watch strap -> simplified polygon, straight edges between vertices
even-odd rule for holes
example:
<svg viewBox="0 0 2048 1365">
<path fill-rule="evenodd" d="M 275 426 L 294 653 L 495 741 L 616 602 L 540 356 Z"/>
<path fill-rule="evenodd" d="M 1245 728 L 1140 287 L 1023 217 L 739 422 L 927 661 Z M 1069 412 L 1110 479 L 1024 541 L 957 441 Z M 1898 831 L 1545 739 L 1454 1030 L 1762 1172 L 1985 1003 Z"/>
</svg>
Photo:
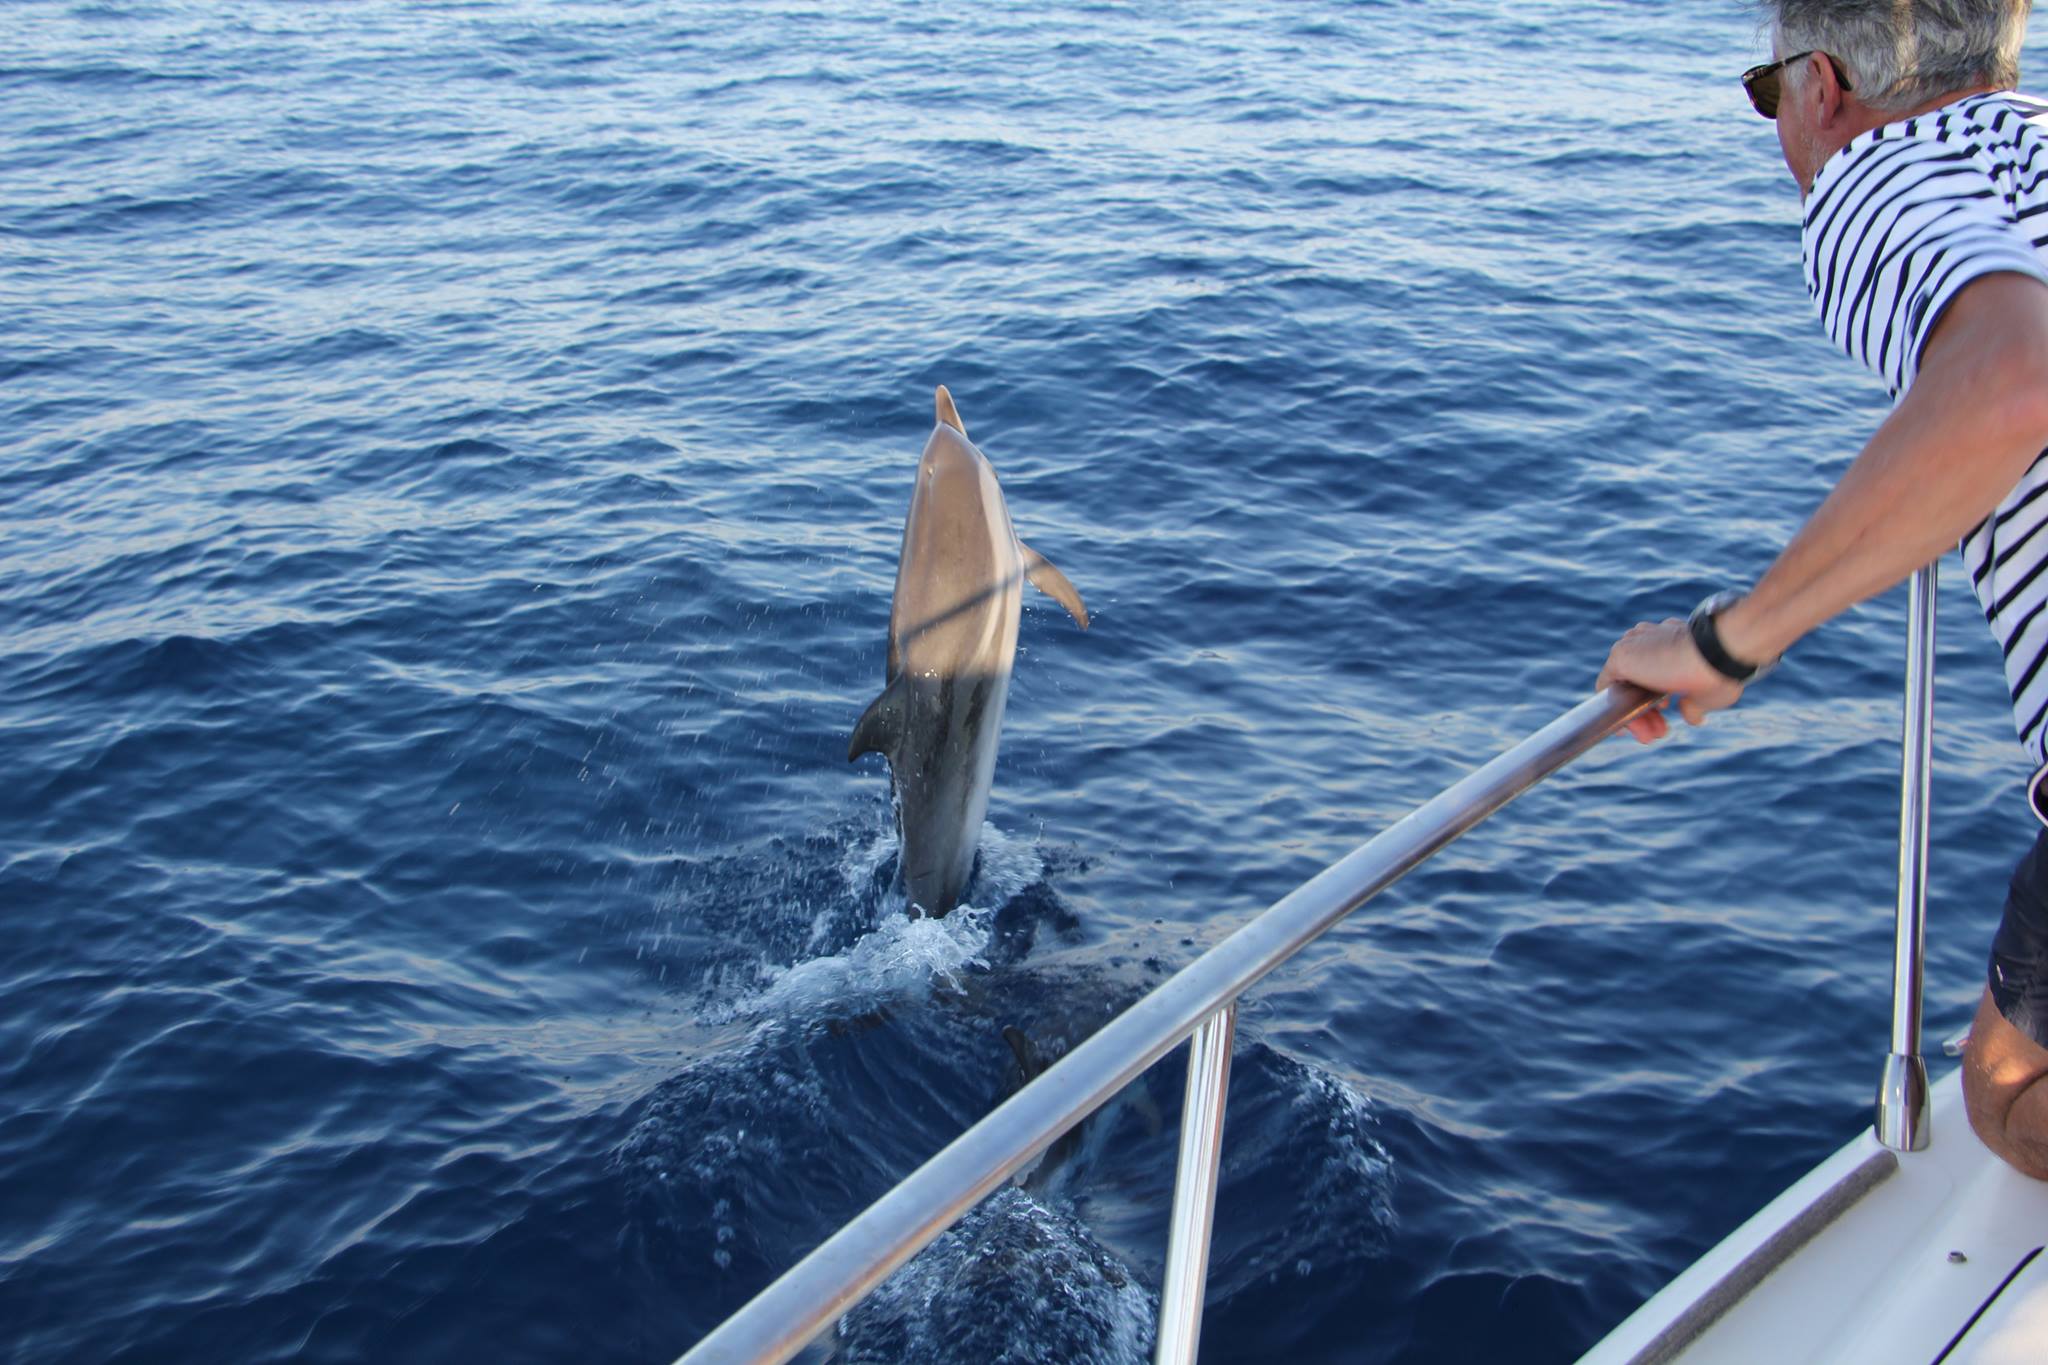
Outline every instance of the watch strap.
<svg viewBox="0 0 2048 1365">
<path fill-rule="evenodd" d="M 1740 683 L 1752 681 L 1761 671 L 1761 665 L 1739 661 L 1722 644 L 1715 624 L 1715 616 L 1741 599 L 1741 593 L 1723 592 L 1709 597 L 1695 608 L 1687 622 L 1692 640 L 1710 666 L 1730 680 Z"/>
</svg>

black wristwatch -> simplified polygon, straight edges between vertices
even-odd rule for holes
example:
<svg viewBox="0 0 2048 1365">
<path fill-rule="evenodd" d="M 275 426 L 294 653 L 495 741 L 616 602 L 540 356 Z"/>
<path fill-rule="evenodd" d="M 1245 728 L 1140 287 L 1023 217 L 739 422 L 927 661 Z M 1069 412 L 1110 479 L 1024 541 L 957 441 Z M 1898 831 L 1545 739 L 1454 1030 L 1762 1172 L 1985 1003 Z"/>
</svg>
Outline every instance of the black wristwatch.
<svg viewBox="0 0 2048 1365">
<path fill-rule="evenodd" d="M 1690 635 L 1703 657 L 1717 672 L 1737 683 L 1749 683 L 1769 670 L 1778 661 L 1774 659 L 1756 663 L 1738 661 L 1723 645 L 1715 625 L 1715 616 L 1743 599 L 1744 593 L 1733 591 L 1722 591 L 1709 596 L 1694 609 L 1688 620 Z"/>
</svg>

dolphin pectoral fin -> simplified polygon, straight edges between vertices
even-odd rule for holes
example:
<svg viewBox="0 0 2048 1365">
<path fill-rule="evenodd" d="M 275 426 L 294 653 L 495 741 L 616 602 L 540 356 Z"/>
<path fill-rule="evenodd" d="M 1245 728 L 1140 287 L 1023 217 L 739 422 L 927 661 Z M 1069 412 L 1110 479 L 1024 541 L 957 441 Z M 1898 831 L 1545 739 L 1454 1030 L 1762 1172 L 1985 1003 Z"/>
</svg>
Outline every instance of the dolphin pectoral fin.
<svg viewBox="0 0 2048 1365">
<path fill-rule="evenodd" d="M 1063 573 L 1048 560 L 1020 541 L 1019 545 L 1027 579 L 1040 590 L 1053 598 L 1067 610 L 1081 628 L 1086 629 L 1089 625 L 1088 613 L 1077 591 Z"/>
<path fill-rule="evenodd" d="M 936 389 L 936 420 L 952 427 L 962 435 L 966 435 L 965 427 L 952 398 L 945 386 L 941 385 Z"/>
<path fill-rule="evenodd" d="M 848 762 L 870 752 L 879 752 L 889 757 L 902 732 L 904 719 L 903 690 L 900 677 L 891 681 L 867 708 L 854 727 L 849 744 Z"/>
</svg>

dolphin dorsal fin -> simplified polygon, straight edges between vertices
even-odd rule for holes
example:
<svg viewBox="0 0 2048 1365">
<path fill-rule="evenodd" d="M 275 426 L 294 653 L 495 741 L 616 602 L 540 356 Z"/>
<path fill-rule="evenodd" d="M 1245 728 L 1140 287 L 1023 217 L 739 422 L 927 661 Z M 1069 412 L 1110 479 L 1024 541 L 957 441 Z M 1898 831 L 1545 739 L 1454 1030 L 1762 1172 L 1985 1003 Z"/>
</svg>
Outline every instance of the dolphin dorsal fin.
<svg viewBox="0 0 2048 1365">
<path fill-rule="evenodd" d="M 866 753 L 878 752 L 889 758 L 893 766 L 896 743 L 902 734 L 904 726 L 904 687 L 902 676 L 898 674 L 869 705 L 855 725 L 849 742 L 848 757 L 849 763 Z"/>
<path fill-rule="evenodd" d="M 936 391 L 936 421 L 949 425 L 965 437 L 966 431 L 950 393 L 945 386 L 939 385 Z"/>
<path fill-rule="evenodd" d="M 1066 609 L 1081 628 L 1086 629 L 1089 625 L 1089 616 L 1080 596 L 1066 576 L 1047 559 L 1019 541 L 1025 574 L 1029 582 L 1058 602 Z"/>
<path fill-rule="evenodd" d="M 1015 1025 L 1005 1025 L 1001 1031 L 1001 1035 L 1010 1048 L 1018 1064 L 1024 1083 L 1028 1084 L 1042 1074 L 1047 1065 L 1042 1054 L 1030 1037 Z"/>
</svg>

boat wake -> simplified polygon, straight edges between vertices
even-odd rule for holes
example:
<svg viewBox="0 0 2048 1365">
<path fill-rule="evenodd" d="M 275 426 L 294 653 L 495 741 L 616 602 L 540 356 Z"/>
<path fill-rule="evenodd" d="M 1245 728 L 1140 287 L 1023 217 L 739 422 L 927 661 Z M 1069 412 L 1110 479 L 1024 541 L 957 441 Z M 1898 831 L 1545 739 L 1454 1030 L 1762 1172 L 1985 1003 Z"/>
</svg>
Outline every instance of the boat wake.
<svg viewBox="0 0 2048 1365">
<path fill-rule="evenodd" d="M 988 1198 L 843 1318 L 837 1327 L 834 1361 L 843 1365 L 906 1365 L 910 1362 L 1000 1361 L 1010 1365 L 1064 1365 L 1077 1361 L 1135 1365 L 1150 1358 L 1157 1302 L 1120 1258 L 1102 1246 L 1070 1209 L 1040 1201 L 1013 1184 Z"/>
<path fill-rule="evenodd" d="M 893 834 L 816 839 L 786 872 L 779 906 L 764 866 L 735 862 L 722 869 L 760 920 L 734 915 L 709 886 L 695 901 L 699 922 L 726 934 L 727 963 L 689 1012 L 710 1031 L 703 1051 L 644 1098 L 616 1158 L 628 1193 L 629 1232 L 647 1257 L 702 1284 L 706 1331 L 973 1123 L 1156 984 L 1164 967 L 1027 960 L 1038 925 L 1070 925 L 1037 842 L 986 829 L 971 900 L 943 919 L 911 919 L 892 890 Z M 1144 1360 L 1152 1347 L 1164 1211 L 1171 1199 L 1184 1062 L 1171 1059 L 1147 1073 L 916 1257 L 842 1320 L 827 1347 L 836 1362 Z M 1280 1052 L 1245 1031 L 1237 1044 L 1211 1276 L 1211 1296 L 1308 1291 L 1382 1252 L 1391 1223 L 1392 1173 L 1366 1100 L 1342 1080 Z"/>
</svg>

